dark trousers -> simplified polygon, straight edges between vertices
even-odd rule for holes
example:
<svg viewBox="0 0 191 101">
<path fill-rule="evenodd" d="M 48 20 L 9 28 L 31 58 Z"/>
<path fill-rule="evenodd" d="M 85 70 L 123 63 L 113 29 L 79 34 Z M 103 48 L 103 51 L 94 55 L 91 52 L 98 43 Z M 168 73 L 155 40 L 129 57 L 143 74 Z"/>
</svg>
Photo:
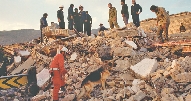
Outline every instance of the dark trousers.
<svg viewBox="0 0 191 101">
<path fill-rule="evenodd" d="M 43 42 L 43 37 L 42 28 L 40 28 L 41 36 L 40 38 L 41 42 L 42 44 Z"/>
<path fill-rule="evenodd" d="M 68 29 L 73 30 L 73 19 L 69 19 L 68 25 Z"/>
<path fill-rule="evenodd" d="M 84 23 L 84 33 L 85 33 L 89 36 L 91 36 L 91 23 Z"/>
<path fill-rule="evenodd" d="M 140 26 L 139 14 L 134 14 L 132 16 L 133 22 L 137 28 L 138 27 Z"/>
<path fill-rule="evenodd" d="M 60 23 L 59 21 L 59 25 L 60 29 L 65 29 L 65 23 L 62 19 Z"/>
<path fill-rule="evenodd" d="M 128 23 L 129 15 L 127 14 L 125 14 L 123 18 L 123 20 L 126 26 Z"/>
<path fill-rule="evenodd" d="M 80 32 L 80 22 L 75 22 L 74 26 L 77 31 Z"/>
<path fill-rule="evenodd" d="M 80 32 L 84 33 L 82 32 L 84 32 L 83 30 L 84 26 L 83 28 L 84 24 L 84 21 L 80 21 Z"/>
</svg>

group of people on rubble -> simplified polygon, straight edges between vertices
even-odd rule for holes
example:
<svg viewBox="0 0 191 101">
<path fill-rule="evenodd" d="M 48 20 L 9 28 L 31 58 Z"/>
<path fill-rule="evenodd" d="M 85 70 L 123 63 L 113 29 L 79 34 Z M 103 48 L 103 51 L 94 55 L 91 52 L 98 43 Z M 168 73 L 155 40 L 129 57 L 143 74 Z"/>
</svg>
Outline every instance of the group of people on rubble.
<svg viewBox="0 0 191 101">
<path fill-rule="evenodd" d="M 158 26 L 157 35 L 159 43 L 164 43 L 164 41 L 168 41 L 168 28 L 170 24 L 170 21 L 169 12 L 166 11 L 165 8 L 156 6 L 154 5 L 153 4 L 150 8 L 151 11 L 155 13 L 157 17 L 157 21 L 156 26 Z M 142 11 L 142 7 L 138 4 L 137 4 L 135 0 L 132 0 L 131 13 L 134 25 L 137 27 L 141 26 L 140 25 L 140 21 L 139 16 Z M 117 11 L 115 7 L 114 8 L 110 2 L 108 5 L 109 9 L 110 7 L 109 12 L 109 19 L 108 21 L 110 25 L 110 28 L 113 29 L 114 27 L 119 28 L 119 26 L 117 22 Z M 125 5 L 125 0 L 121 0 L 122 9 L 121 12 L 122 17 L 125 24 L 126 26 L 128 23 L 129 16 L 128 7 L 126 3 Z M 104 29 L 102 25 L 100 28 L 100 31 L 106 30 L 108 29 Z"/>
<path fill-rule="evenodd" d="M 88 11 L 84 11 L 83 8 L 80 4 L 79 9 L 77 8 L 74 9 L 74 4 L 71 4 L 69 8 L 68 9 L 68 18 L 67 16 L 68 22 L 68 29 L 73 30 L 74 27 L 78 32 L 86 33 L 89 37 L 91 34 L 92 18 L 88 13 Z M 151 11 L 156 13 L 157 17 L 157 24 L 156 24 L 158 27 L 157 34 L 159 42 L 159 43 L 163 43 L 164 41 L 168 41 L 168 28 L 170 24 L 170 21 L 169 12 L 165 10 L 165 8 L 152 5 L 150 8 Z M 142 11 L 142 7 L 138 4 L 137 5 L 136 0 L 132 0 L 131 13 L 134 25 L 137 27 L 141 26 L 140 25 L 140 21 L 139 16 Z M 111 3 L 108 4 L 109 10 L 109 19 L 108 21 L 111 29 L 115 28 L 113 27 L 119 28 L 119 26 L 117 22 L 117 11 L 115 7 L 113 7 Z M 121 13 L 123 20 L 126 26 L 128 23 L 129 17 L 129 13 L 127 4 L 125 4 L 125 0 L 121 0 L 122 10 L 121 8 Z M 65 25 L 63 11 L 64 6 L 59 6 L 60 10 L 57 11 L 57 16 L 59 24 L 59 28 L 64 29 L 65 29 Z M 48 26 L 46 19 L 48 15 L 47 13 L 44 13 L 43 16 L 40 21 L 41 25 L 40 28 L 42 31 L 42 28 Z M 100 26 L 100 30 L 98 31 L 102 31 L 107 30 L 103 25 L 101 22 Z M 53 22 L 52 24 L 54 24 Z M 81 11 L 78 11 L 79 10 Z M 41 37 L 42 39 L 42 36 Z"/>
<path fill-rule="evenodd" d="M 58 93 L 60 89 L 64 90 L 65 80 L 65 75 L 67 72 L 65 68 L 64 67 L 64 56 L 68 51 L 69 50 L 66 47 L 60 48 L 60 53 L 55 56 L 50 65 L 50 72 L 52 76 L 54 88 L 53 91 L 53 99 L 54 101 L 58 101 Z M 88 35 L 92 35 L 88 32 L 90 31 L 91 33 L 91 29 L 92 19 L 90 15 L 89 15 L 87 11 L 83 11 L 83 6 L 80 6 L 79 8 L 80 12 L 79 13 L 77 8 L 75 8 L 75 12 L 73 12 L 74 5 L 72 4 L 71 4 L 68 10 L 68 20 L 69 22 L 68 27 L 71 31 L 73 28 L 73 24 L 75 28 L 75 29 L 80 32 L 87 32 Z M 160 42 L 164 42 L 164 40 L 162 34 L 164 31 L 165 40 L 169 41 L 168 40 L 168 28 L 170 23 L 170 19 L 169 15 L 163 7 L 159 7 L 154 5 L 153 4 L 150 8 L 151 11 L 156 13 L 157 17 L 157 24 L 158 28 L 157 32 L 158 38 L 160 41 Z M 140 24 L 139 16 L 142 11 L 142 7 L 138 4 L 137 4 L 135 0 L 132 0 L 131 13 L 133 21 L 133 22 L 137 28 L 138 26 L 139 28 Z M 117 11 L 115 7 L 113 7 L 111 3 L 108 4 L 109 10 L 109 19 L 108 21 L 110 25 L 110 28 L 113 29 L 114 27 L 119 28 L 119 26 L 117 22 Z M 122 9 L 121 12 L 123 20 L 126 26 L 126 24 L 128 24 L 129 15 L 128 8 L 127 4 L 125 4 L 125 0 L 121 0 Z M 62 11 L 64 7 L 62 6 L 61 6 L 57 13 L 58 23 L 59 21 L 59 26 L 61 29 L 65 29 L 64 18 L 63 11 Z M 46 18 L 48 15 L 46 12 L 41 19 L 41 28 L 48 26 L 46 19 Z M 104 24 L 100 24 L 100 31 L 108 30 L 102 25 Z M 83 24 L 84 26 L 84 31 L 83 28 Z"/>
<path fill-rule="evenodd" d="M 91 35 L 92 19 L 93 18 L 89 15 L 88 11 L 84 11 L 83 9 L 84 7 L 80 5 L 79 8 L 80 9 L 76 8 L 74 10 L 74 4 L 70 4 L 70 7 L 68 9 L 68 17 L 67 15 L 68 23 L 68 28 L 69 30 L 73 30 L 74 27 L 78 32 L 81 32 L 87 34 L 89 36 Z M 57 12 L 57 17 L 59 25 L 55 24 L 57 23 L 51 22 L 51 26 L 53 29 L 57 28 L 61 29 L 65 29 L 64 12 L 63 13 L 64 6 L 60 6 L 59 8 L 60 8 Z M 42 28 L 47 27 L 48 25 L 46 18 L 47 18 L 48 14 L 46 13 L 44 13 L 42 19 L 41 17 L 40 22 L 41 36 L 42 34 Z M 42 36 L 40 37 L 42 38 Z M 40 40 L 42 41 L 42 39 Z"/>
</svg>

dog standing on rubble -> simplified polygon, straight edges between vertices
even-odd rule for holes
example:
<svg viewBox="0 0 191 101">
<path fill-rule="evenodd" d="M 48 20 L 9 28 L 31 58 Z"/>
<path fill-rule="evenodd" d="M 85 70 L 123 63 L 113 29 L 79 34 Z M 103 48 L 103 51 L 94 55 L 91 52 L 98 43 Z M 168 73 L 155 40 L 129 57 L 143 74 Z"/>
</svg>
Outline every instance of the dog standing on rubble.
<svg viewBox="0 0 191 101">
<path fill-rule="evenodd" d="M 81 97 L 85 96 L 89 98 L 91 98 L 90 94 L 95 86 L 98 84 L 101 84 L 102 86 L 103 91 L 105 88 L 106 79 L 108 78 L 110 74 L 109 69 L 109 68 L 103 66 L 98 69 L 92 72 L 83 80 L 81 85 L 82 89 L 78 96 L 73 100 L 77 100 L 78 101 Z"/>
</svg>

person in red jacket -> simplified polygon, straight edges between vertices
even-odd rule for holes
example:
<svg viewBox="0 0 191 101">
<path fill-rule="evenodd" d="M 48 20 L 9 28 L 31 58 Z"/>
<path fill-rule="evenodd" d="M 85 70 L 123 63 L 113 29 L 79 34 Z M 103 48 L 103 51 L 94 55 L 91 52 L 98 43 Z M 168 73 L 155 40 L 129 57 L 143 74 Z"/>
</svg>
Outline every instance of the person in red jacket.
<svg viewBox="0 0 191 101">
<path fill-rule="evenodd" d="M 63 47 L 62 49 L 61 47 L 60 54 L 57 54 L 53 59 L 50 65 L 50 72 L 51 74 L 54 87 L 53 90 L 53 101 L 58 101 L 58 93 L 61 87 L 63 90 L 63 88 L 65 84 L 65 75 L 67 72 L 65 68 L 64 67 L 64 56 L 65 52 L 68 52 L 68 49 L 65 47 Z"/>
</svg>

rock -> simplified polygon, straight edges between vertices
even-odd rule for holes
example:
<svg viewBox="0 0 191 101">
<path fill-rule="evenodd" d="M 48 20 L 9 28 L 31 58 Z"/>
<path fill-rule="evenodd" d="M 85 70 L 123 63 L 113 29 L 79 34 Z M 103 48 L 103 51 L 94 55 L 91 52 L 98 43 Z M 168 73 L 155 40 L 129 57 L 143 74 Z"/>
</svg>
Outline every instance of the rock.
<svg viewBox="0 0 191 101">
<path fill-rule="evenodd" d="M 187 87 L 183 89 L 186 91 L 187 91 L 191 89 L 191 84 L 190 84 L 186 86 Z"/>
<path fill-rule="evenodd" d="M 117 93 L 116 100 L 120 100 L 121 98 L 122 96 L 123 98 L 123 94 L 119 93 L 118 95 Z"/>
<path fill-rule="evenodd" d="M 115 82 L 113 81 L 109 82 L 106 82 L 108 85 L 112 87 L 115 86 Z"/>
<path fill-rule="evenodd" d="M 77 53 L 74 52 L 71 56 L 70 60 L 76 60 L 77 56 Z"/>
<path fill-rule="evenodd" d="M 141 101 L 146 95 L 144 92 L 140 91 L 136 93 L 134 97 L 133 96 L 134 101 Z"/>
<path fill-rule="evenodd" d="M 124 42 L 129 45 L 135 49 L 137 49 L 137 45 L 132 41 L 129 41 L 128 40 L 124 41 Z"/>
<path fill-rule="evenodd" d="M 179 82 L 185 82 L 183 83 L 191 82 L 191 77 L 190 79 L 191 75 L 191 72 L 186 72 L 179 74 L 175 75 L 175 77 L 173 79 L 174 81 Z"/>
<path fill-rule="evenodd" d="M 174 89 L 172 88 L 163 88 L 161 92 L 161 96 L 164 96 L 168 94 L 172 94 L 174 91 Z"/>
<path fill-rule="evenodd" d="M 185 101 L 191 101 L 191 94 L 188 94 L 185 99 Z"/>
<path fill-rule="evenodd" d="M 181 95 L 179 98 L 178 96 L 178 100 L 180 101 L 184 101 L 184 99 Z"/>
<path fill-rule="evenodd" d="M 115 100 L 114 96 L 110 96 L 106 98 L 105 97 L 104 101 L 111 101 Z"/>
<path fill-rule="evenodd" d="M 166 94 L 164 97 L 163 95 L 161 101 L 179 101 L 177 97 L 176 97 L 172 94 Z"/>
<path fill-rule="evenodd" d="M 144 59 L 140 62 L 135 65 L 130 67 L 130 69 L 134 71 L 134 72 L 142 77 L 142 78 L 146 78 L 149 74 L 154 72 L 157 68 L 157 61 L 154 59 L 150 59 L 146 58 Z"/>
<path fill-rule="evenodd" d="M 74 97 L 75 99 L 75 94 L 70 94 L 66 96 L 62 99 L 60 100 L 63 101 L 73 101 Z"/>
<path fill-rule="evenodd" d="M 136 54 L 134 50 L 132 48 L 126 47 L 114 47 L 113 46 L 112 51 L 114 51 L 113 55 L 114 53 L 114 56 L 134 56 Z"/>
</svg>

